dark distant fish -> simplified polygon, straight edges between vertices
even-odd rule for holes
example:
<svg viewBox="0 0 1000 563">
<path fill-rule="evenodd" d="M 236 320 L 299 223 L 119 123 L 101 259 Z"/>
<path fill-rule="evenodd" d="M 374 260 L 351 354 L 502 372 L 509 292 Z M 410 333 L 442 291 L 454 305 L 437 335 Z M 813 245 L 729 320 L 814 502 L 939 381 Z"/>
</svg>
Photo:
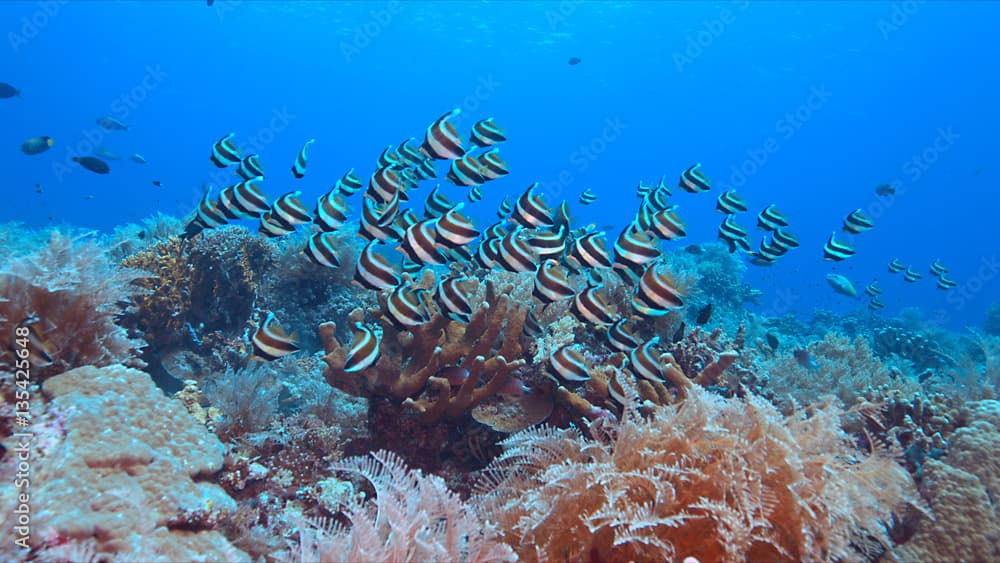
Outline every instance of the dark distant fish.
<svg viewBox="0 0 1000 563">
<path fill-rule="evenodd" d="M 39 183 L 36 183 L 35 186 L 35 190 L 34 188 L 35 193 L 39 193 L 39 194 L 43 193 L 42 189 Z"/>
<path fill-rule="evenodd" d="M 83 157 L 73 157 L 72 160 L 87 169 L 98 174 L 107 174 L 110 172 L 110 168 L 106 162 L 98 158 L 90 156 L 85 156 Z"/>
<path fill-rule="evenodd" d="M 145 158 L 140 154 L 136 153 L 135 153 L 130 156 L 130 160 L 136 163 L 141 164 L 146 164 L 147 162 Z"/>
<path fill-rule="evenodd" d="M 682 321 L 672 335 L 671 339 L 675 344 L 683 339 L 685 334 L 686 324 Z"/>
<path fill-rule="evenodd" d="M 39 136 L 28 139 L 22 143 L 21 150 L 25 155 L 35 155 L 40 154 L 50 149 L 53 145 L 54 141 L 51 137 L 45 136 Z"/>
<path fill-rule="evenodd" d="M 568 61 L 568 65 L 573 66 L 574 66 L 582 62 L 582 59 L 578 57 L 574 56 L 570 57 Z"/>
<path fill-rule="evenodd" d="M 819 366 L 809 352 L 804 349 L 796 349 L 792 354 L 799 365 L 805 368 L 814 370 L 819 369 Z"/>
<path fill-rule="evenodd" d="M 895 188 L 892 185 L 885 183 L 878 185 L 875 189 L 875 193 L 880 196 L 886 196 L 895 194 L 896 192 Z"/>
<path fill-rule="evenodd" d="M 712 303 L 709 303 L 699 310 L 695 323 L 699 325 L 704 325 L 710 320 L 713 308 Z"/>
<path fill-rule="evenodd" d="M 769 347 L 774 351 L 778 349 L 780 344 L 779 340 L 775 334 L 769 332 L 765 334 L 765 339 Z"/>
<path fill-rule="evenodd" d="M 104 116 L 97 119 L 96 122 L 99 126 L 106 130 L 128 131 L 128 126 L 117 119 L 109 116 Z"/>
<path fill-rule="evenodd" d="M 294 337 L 285 332 L 281 327 L 277 325 L 273 313 L 268 312 L 263 322 L 256 326 L 252 339 L 253 352 L 250 358 L 252 360 L 271 361 L 295 352 L 300 348 Z"/>
<path fill-rule="evenodd" d="M 0 82 L 0 99 L 7 99 L 15 97 L 21 97 L 21 93 L 20 90 L 9 84 L 4 82 Z"/>
<path fill-rule="evenodd" d="M 700 244 L 692 244 L 685 247 L 684 250 L 686 253 L 694 255 L 702 255 L 704 252 L 704 247 Z"/>
<path fill-rule="evenodd" d="M 161 187 L 162 185 L 161 181 L 157 180 L 153 180 L 152 183 L 153 186 L 157 187 Z"/>
<path fill-rule="evenodd" d="M 856 209 L 849 214 L 843 221 L 843 231 L 853 234 L 860 234 L 873 228 L 873 221 L 863 213 L 861 209 Z"/>
<path fill-rule="evenodd" d="M 208 7 L 214 6 L 213 5 L 215 0 L 206 0 L 206 3 Z"/>
<path fill-rule="evenodd" d="M 580 194 L 579 199 L 580 203 L 584 205 L 588 205 L 596 201 L 597 197 L 588 187 Z"/>
<path fill-rule="evenodd" d="M 298 179 L 304 177 L 306 169 L 307 159 L 307 148 L 316 140 L 311 139 L 306 142 L 300 150 L 295 160 L 291 169 L 294 177 Z"/>
</svg>

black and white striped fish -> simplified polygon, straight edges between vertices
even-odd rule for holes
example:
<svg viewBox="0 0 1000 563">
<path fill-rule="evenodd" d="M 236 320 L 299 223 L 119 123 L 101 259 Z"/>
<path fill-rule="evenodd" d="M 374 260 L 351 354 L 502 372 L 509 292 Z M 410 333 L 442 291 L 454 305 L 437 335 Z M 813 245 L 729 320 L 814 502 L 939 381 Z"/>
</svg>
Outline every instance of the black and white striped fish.
<svg viewBox="0 0 1000 563">
<path fill-rule="evenodd" d="M 295 352 L 300 348 L 295 338 L 287 333 L 277 324 L 273 313 L 267 312 L 264 321 L 256 326 L 251 339 L 253 352 L 249 359 L 253 360 L 271 361 Z"/>
<path fill-rule="evenodd" d="M 465 154 L 465 150 L 454 126 L 448 120 L 457 116 L 460 112 L 460 108 L 456 108 L 443 115 L 428 127 L 426 131 L 424 141 L 420 148 L 425 155 L 438 160 L 461 158 Z"/>
<path fill-rule="evenodd" d="M 846 243 L 835 240 L 835 232 L 832 232 L 824 247 L 824 260 L 829 261 L 842 261 L 854 255 L 855 251 L 853 247 Z"/>
<path fill-rule="evenodd" d="M 360 322 L 355 322 L 352 328 L 352 340 L 346 356 L 343 372 L 350 373 L 361 371 L 372 365 L 378 360 L 380 353 L 380 339 L 375 333 Z"/>
<path fill-rule="evenodd" d="M 306 141 L 300 150 L 291 168 L 294 177 L 298 179 L 304 177 L 306 171 L 307 159 L 307 151 L 310 145 L 316 141 L 311 139 Z"/>
<path fill-rule="evenodd" d="M 222 168 L 239 163 L 241 160 L 238 149 L 232 139 L 236 133 L 229 133 L 217 141 L 213 146 L 212 152 L 210 160 L 216 167 Z"/>
</svg>

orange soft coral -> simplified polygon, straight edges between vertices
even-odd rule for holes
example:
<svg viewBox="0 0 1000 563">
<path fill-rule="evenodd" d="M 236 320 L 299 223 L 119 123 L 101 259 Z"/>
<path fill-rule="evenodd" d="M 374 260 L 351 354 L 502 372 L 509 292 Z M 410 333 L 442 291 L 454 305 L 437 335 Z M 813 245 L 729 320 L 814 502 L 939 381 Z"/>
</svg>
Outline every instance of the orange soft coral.
<svg viewBox="0 0 1000 563">
<path fill-rule="evenodd" d="M 132 283 L 140 276 L 137 272 L 112 265 L 103 247 L 91 240 L 83 240 L 87 235 L 72 238 L 57 231 L 52 231 L 48 244 L 32 254 L 18 257 L 7 264 L 0 273 L 0 328 L 3 334 L 12 334 L 14 326 L 30 317 L 37 318 L 38 344 L 43 343 L 52 359 L 34 366 L 32 377 L 40 380 L 78 366 L 90 365 L 103 366 L 120 363 L 138 367 L 143 363 L 133 355 L 145 342 L 129 336 L 124 328 L 116 324 L 116 316 L 125 310 L 138 290 Z"/>
<path fill-rule="evenodd" d="M 516 434 L 504 442 L 505 453 L 488 469 L 481 494 L 475 499 L 482 506 L 484 518 L 498 523 L 507 541 L 523 560 L 670 560 L 692 556 L 701 561 L 736 560 L 821 560 L 857 559 L 857 550 L 872 538 L 888 545 L 887 524 L 896 506 L 916 498 L 912 479 L 877 443 L 872 456 L 857 450 L 840 426 L 841 409 L 827 402 L 785 418 L 763 398 L 724 399 L 692 385 L 683 404 L 653 408 L 650 418 L 643 418 L 630 406 L 615 427 L 602 429 L 603 420 L 590 428 L 601 439 L 586 439 L 576 430 L 535 429 Z"/>
</svg>

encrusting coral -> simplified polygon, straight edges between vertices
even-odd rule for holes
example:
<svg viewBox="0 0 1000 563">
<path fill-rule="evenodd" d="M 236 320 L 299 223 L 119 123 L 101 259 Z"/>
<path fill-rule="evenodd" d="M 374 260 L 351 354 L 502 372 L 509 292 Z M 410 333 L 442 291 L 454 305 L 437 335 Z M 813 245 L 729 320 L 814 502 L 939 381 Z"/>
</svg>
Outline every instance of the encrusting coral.
<svg viewBox="0 0 1000 563">
<path fill-rule="evenodd" d="M 219 532 L 212 530 L 221 517 L 235 510 L 235 503 L 211 478 L 223 465 L 223 444 L 188 414 L 181 402 L 167 398 L 144 372 L 119 366 L 101 368 L 81 367 L 46 380 L 42 389 L 50 401 L 49 407 L 64 413 L 65 437 L 51 454 L 33 462 L 38 490 L 33 490 L 33 548 L 47 549 L 70 542 L 96 541 L 96 551 L 122 560 L 171 561 L 247 560 L 247 556 L 232 546 Z"/>
<path fill-rule="evenodd" d="M 146 344 L 140 339 L 131 335 L 116 323 L 116 316 L 128 309 L 139 290 L 132 283 L 141 276 L 141 272 L 112 266 L 103 247 L 83 235 L 73 238 L 57 231 L 51 231 L 48 244 L 33 253 L 23 256 L 3 266 L 0 276 L 0 332 L 5 335 L 13 334 L 15 326 L 29 322 L 39 337 L 30 343 L 47 350 L 32 349 L 35 360 L 31 374 L 35 380 L 41 380 L 74 367 L 89 365 L 103 366 L 120 363 L 141 367 L 143 363 L 133 354 Z"/>
<path fill-rule="evenodd" d="M 337 325 L 330 321 L 319 326 L 319 334 L 326 351 L 324 361 L 328 365 L 323 375 L 331 385 L 355 395 L 382 395 L 401 401 L 427 423 L 463 415 L 485 399 L 501 390 L 507 383 L 512 372 L 522 364 L 520 338 L 527 310 L 513 303 L 505 290 L 499 292 L 491 281 L 486 281 L 484 294 L 475 306 L 469 322 L 460 324 L 435 311 L 429 321 L 406 331 L 397 331 L 383 315 L 382 323 L 381 354 L 376 363 L 356 374 L 343 371 L 348 348 L 336 339 Z M 460 381 L 441 376 L 441 370 L 447 367 L 458 367 L 463 375 Z M 363 312 L 358 308 L 348 316 L 347 322 L 351 324 L 363 320 Z M 434 282 L 429 271 L 417 286 L 426 287 Z"/>
<path fill-rule="evenodd" d="M 659 561 L 694 557 L 701 561 L 854 560 L 889 546 L 888 529 L 895 508 L 917 499 L 912 479 L 876 441 L 870 455 L 859 451 L 840 427 L 841 409 L 828 402 L 784 418 L 771 404 L 756 396 L 724 399 L 693 385 L 682 405 L 654 407 L 646 419 L 627 405 L 621 421 L 608 428 L 604 418 L 590 429 L 597 439 L 586 439 L 575 429 L 538 428 L 517 433 L 503 442 L 505 452 L 486 471 L 479 495 L 471 500 L 482 507 L 481 517 L 498 524 L 505 540 L 524 561 L 550 560 Z"/>
</svg>

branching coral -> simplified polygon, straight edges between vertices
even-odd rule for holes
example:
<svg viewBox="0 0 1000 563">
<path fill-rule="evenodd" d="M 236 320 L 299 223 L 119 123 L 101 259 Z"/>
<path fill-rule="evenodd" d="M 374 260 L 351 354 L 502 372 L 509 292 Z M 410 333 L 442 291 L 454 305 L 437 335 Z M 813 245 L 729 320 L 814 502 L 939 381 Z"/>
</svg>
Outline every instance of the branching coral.
<svg viewBox="0 0 1000 563">
<path fill-rule="evenodd" d="M 47 244 L 32 254 L 22 256 L 4 266 L 0 278 L 0 332 L 6 335 L 13 334 L 14 326 L 30 318 L 39 319 L 34 324 L 40 338 L 31 344 L 46 346 L 52 361 L 39 361 L 32 372 L 33 377 L 40 380 L 78 366 L 89 365 L 103 366 L 120 363 L 137 366 L 143 365 L 134 355 L 145 343 L 138 338 L 130 337 L 124 328 L 116 324 L 116 317 L 125 310 L 136 296 L 136 289 L 132 284 L 141 274 L 133 270 L 115 267 L 109 262 L 104 249 L 85 235 L 72 238 L 53 230 Z"/>
<path fill-rule="evenodd" d="M 489 468 L 476 501 L 481 505 L 483 517 L 499 524 L 505 539 L 523 560 L 677 560 L 691 555 L 701 561 L 736 560 L 854 560 L 866 534 L 888 545 L 887 525 L 895 508 L 916 498 L 912 479 L 876 441 L 871 456 L 858 451 L 840 427 L 841 410 L 828 402 L 784 418 L 761 397 L 723 399 L 694 386 L 681 406 L 655 407 L 646 420 L 627 407 L 620 423 L 608 429 L 590 428 L 599 439 L 584 439 L 577 430 L 530 429 L 504 441 L 504 454 Z"/>
<path fill-rule="evenodd" d="M 355 458 L 334 464 L 331 469 L 360 475 L 375 489 L 377 499 L 367 504 L 354 497 L 346 497 L 345 512 L 351 523 L 349 530 L 337 524 L 320 523 L 301 529 L 299 546 L 295 550 L 295 559 L 305 561 L 387 561 L 404 562 L 427 561 L 467 562 L 488 561 L 514 561 L 513 551 L 499 540 L 493 525 L 478 518 L 474 511 L 449 490 L 441 478 L 407 469 L 401 460 L 389 452 L 379 451 L 366 458 Z"/>
<path fill-rule="evenodd" d="M 515 305 L 505 291 L 498 292 L 491 281 L 487 281 L 485 290 L 468 323 L 454 322 L 436 311 L 429 321 L 408 331 L 398 332 L 384 317 L 382 323 L 381 355 L 376 363 L 358 374 L 347 373 L 343 369 L 348 349 L 336 339 L 336 323 L 330 322 L 320 325 L 319 332 L 326 351 L 324 358 L 327 366 L 324 376 L 331 385 L 356 395 L 383 395 L 402 401 L 428 423 L 463 415 L 486 398 L 498 392 L 507 382 L 512 371 L 522 364 L 520 338 L 527 309 Z M 460 382 L 438 375 L 442 368 L 457 366 L 467 373 Z M 361 321 L 364 313 L 356 309 L 348 318 L 349 323 Z M 427 286 L 426 278 L 421 284 Z"/>
</svg>

